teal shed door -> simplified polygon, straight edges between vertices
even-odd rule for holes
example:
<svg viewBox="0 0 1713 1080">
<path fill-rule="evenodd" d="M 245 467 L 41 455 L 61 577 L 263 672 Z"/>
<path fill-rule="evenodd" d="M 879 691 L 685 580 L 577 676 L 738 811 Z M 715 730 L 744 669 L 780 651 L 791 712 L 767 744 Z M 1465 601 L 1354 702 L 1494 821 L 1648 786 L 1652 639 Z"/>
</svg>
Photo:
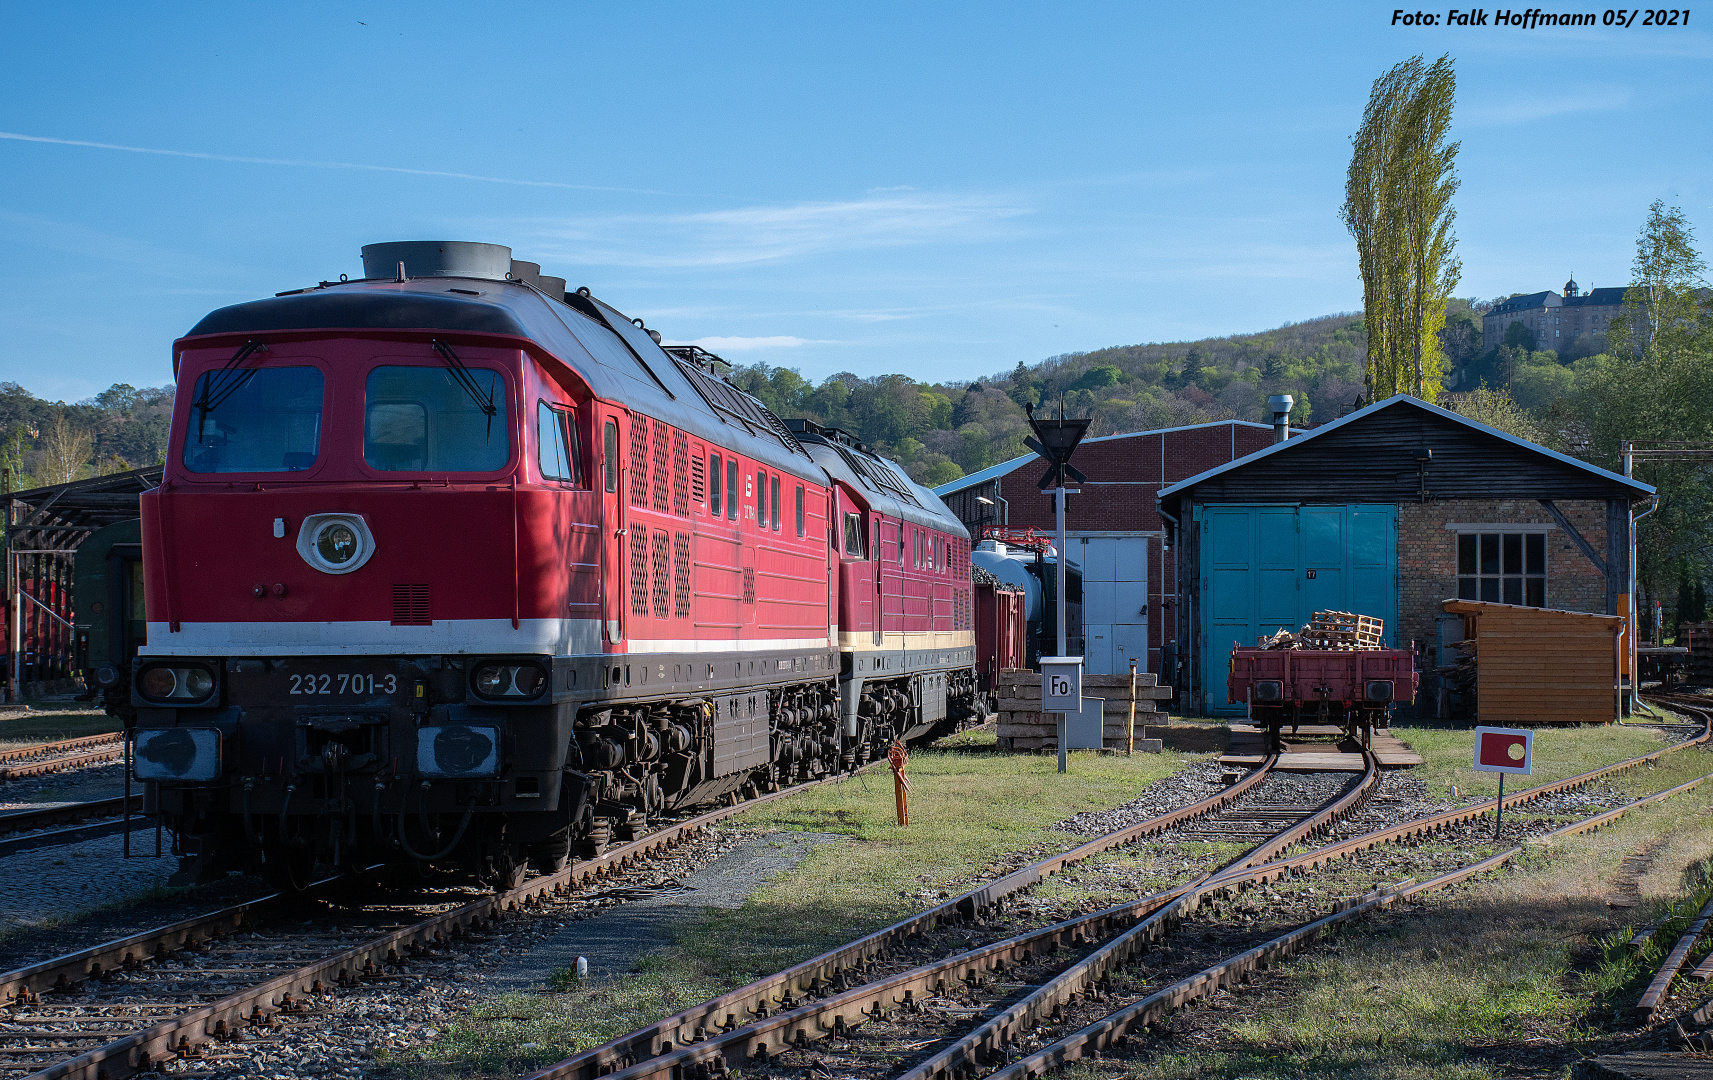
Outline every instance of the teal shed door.
<svg viewBox="0 0 1713 1080">
<path fill-rule="evenodd" d="M 1195 514 L 1201 533 L 1201 695 L 1205 714 L 1242 715 L 1245 706 L 1227 702 L 1228 657 L 1233 644 L 1253 645 L 1257 637 L 1282 629 L 1297 631 L 1317 609 L 1347 611 L 1384 619 L 1387 645 L 1396 645 L 1398 587 L 1396 530 L 1397 508 L 1394 504 L 1349 504 L 1332 506 L 1196 505 Z"/>
</svg>

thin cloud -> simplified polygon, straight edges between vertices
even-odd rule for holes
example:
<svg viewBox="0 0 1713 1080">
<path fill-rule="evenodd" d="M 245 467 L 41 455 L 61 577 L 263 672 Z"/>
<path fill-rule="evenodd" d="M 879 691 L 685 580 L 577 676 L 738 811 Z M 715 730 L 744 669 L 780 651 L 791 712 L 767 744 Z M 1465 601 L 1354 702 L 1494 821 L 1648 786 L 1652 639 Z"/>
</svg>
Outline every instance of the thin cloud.
<svg viewBox="0 0 1713 1080">
<path fill-rule="evenodd" d="M 814 344 L 838 344 L 838 342 L 813 340 L 792 336 L 759 336 L 755 337 L 733 336 L 710 336 L 683 343 L 671 343 L 695 345 L 717 354 L 799 347 Z"/>
<path fill-rule="evenodd" d="M 263 158 L 143 147 L 30 135 L 0 131 L 0 139 L 42 144 L 69 146 L 141 154 L 235 163 L 322 169 L 366 171 L 455 179 L 520 186 L 592 191 L 663 195 L 672 194 L 654 190 L 508 178 L 448 171 L 354 163 L 308 160 Z"/>
<path fill-rule="evenodd" d="M 535 222 L 532 227 L 539 238 L 528 248 L 558 262 L 654 269 L 676 269 L 760 264 L 840 251 L 974 242 L 1007 234 L 1006 223 L 1030 211 L 997 197 L 900 194 L 836 202 L 814 202 L 666 215 L 620 215 Z"/>
<path fill-rule="evenodd" d="M 1489 105 L 1475 105 L 1458 110 L 1457 120 L 1461 123 L 1477 127 L 1494 127 L 1528 123 L 1553 117 L 1580 113 L 1621 111 L 1630 107 L 1634 96 L 1629 88 L 1595 87 L 1564 95 L 1520 97 Z"/>
</svg>

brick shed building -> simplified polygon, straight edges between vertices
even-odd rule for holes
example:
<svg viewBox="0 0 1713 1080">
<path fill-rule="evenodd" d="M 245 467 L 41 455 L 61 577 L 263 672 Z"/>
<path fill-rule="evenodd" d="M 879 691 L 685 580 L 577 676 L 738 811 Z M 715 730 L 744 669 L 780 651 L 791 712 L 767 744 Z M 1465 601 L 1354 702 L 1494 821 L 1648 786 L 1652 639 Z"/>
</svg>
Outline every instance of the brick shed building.
<svg viewBox="0 0 1713 1080">
<path fill-rule="evenodd" d="M 1174 639 L 1171 612 L 1176 587 L 1163 548 L 1165 531 L 1154 493 L 1161 487 L 1243 457 L 1274 442 L 1273 427 L 1246 421 L 1221 421 L 1181 427 L 1119 434 L 1084 440 L 1072 461 L 1088 478 L 1066 502 L 1070 562 L 1083 573 L 1083 630 L 1085 670 L 1092 674 L 1124 673 L 1133 657 L 1145 671 L 1161 673 L 1162 648 Z M 1034 529 L 1051 535 L 1056 526 L 1051 497 L 1036 486 L 1047 466 L 1035 456 L 1026 454 L 934 489 L 979 541 L 988 528 Z"/>
<path fill-rule="evenodd" d="M 1352 611 L 1385 619 L 1388 645 L 1416 647 L 1424 674 L 1435 668 L 1442 600 L 1453 598 L 1605 614 L 1627 613 L 1633 504 L 1654 494 L 1652 487 L 1477 423 L 1407 395 L 1398 395 L 1241 459 L 1165 487 L 1158 493 L 1162 516 L 1179 523 L 1177 596 L 1173 614 L 1189 665 L 1179 676 L 1184 701 L 1211 715 L 1241 715 L 1244 706 L 1226 702 L 1227 657 L 1234 642 L 1250 644 L 1262 633 L 1300 627 L 1315 609 Z"/>
</svg>

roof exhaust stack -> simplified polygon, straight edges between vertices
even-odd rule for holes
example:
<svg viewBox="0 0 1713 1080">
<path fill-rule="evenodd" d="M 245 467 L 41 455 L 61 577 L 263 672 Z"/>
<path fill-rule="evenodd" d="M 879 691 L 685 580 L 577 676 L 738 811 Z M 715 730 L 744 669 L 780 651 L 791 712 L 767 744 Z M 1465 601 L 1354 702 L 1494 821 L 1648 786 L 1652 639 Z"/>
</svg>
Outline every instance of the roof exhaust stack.
<svg viewBox="0 0 1713 1080">
<path fill-rule="evenodd" d="M 482 243 L 439 241 L 373 243 L 362 248 L 365 279 L 408 278 L 449 276 L 506 280 L 515 265 L 509 247 Z M 399 263 L 404 266 L 403 275 L 396 274 Z"/>
<path fill-rule="evenodd" d="M 1272 422 L 1274 429 L 1274 444 L 1286 441 L 1290 436 L 1289 415 L 1294 403 L 1294 398 L 1287 394 L 1269 396 L 1268 405 L 1272 413 Z"/>
</svg>

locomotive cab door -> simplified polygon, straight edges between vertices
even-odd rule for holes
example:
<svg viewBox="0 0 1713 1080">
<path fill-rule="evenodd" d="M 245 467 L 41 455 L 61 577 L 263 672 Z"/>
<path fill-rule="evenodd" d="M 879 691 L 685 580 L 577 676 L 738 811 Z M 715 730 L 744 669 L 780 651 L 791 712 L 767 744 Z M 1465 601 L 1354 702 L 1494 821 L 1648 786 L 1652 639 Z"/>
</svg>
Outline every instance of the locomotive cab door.
<svg viewBox="0 0 1713 1080">
<path fill-rule="evenodd" d="M 602 409 L 598 412 L 600 445 L 599 492 L 603 530 L 601 548 L 603 566 L 601 596 L 604 637 L 610 644 L 624 640 L 624 603 L 626 520 L 624 505 L 624 480 L 621 454 L 621 421 L 618 412 Z"/>
</svg>

